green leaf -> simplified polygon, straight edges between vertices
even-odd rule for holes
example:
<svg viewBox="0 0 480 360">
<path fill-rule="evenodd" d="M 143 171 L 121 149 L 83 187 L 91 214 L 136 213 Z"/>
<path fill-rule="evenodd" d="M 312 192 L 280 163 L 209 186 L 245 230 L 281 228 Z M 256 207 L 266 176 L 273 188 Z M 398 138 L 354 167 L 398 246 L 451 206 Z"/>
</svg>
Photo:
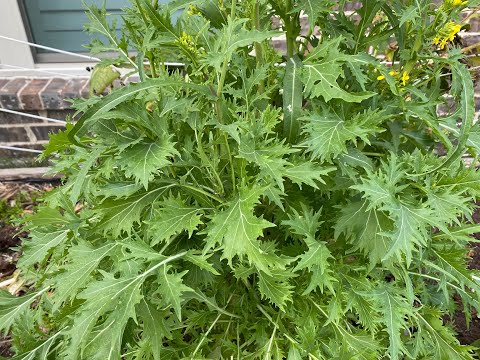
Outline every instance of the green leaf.
<svg viewBox="0 0 480 360">
<path fill-rule="evenodd" d="M 401 16 L 399 20 L 399 25 L 402 26 L 407 22 L 409 22 L 413 21 L 419 17 L 420 16 L 419 11 L 419 6 L 417 5 L 410 5 L 410 6 L 406 8 L 401 12 Z"/>
<path fill-rule="evenodd" d="M 160 242 L 165 242 L 169 243 L 172 236 L 176 235 L 184 231 L 187 231 L 190 238 L 197 229 L 199 225 L 203 224 L 201 218 L 203 214 L 203 209 L 193 206 L 186 205 L 184 200 L 180 197 L 175 198 L 171 196 L 158 203 L 159 208 L 155 209 L 152 219 L 146 223 L 150 225 L 149 230 L 153 238 L 151 244 L 154 245 Z"/>
<path fill-rule="evenodd" d="M 85 286 L 91 278 L 90 276 L 93 271 L 96 270 L 101 260 L 108 256 L 117 245 L 114 243 L 104 245 L 96 249 L 84 241 L 71 247 L 66 258 L 66 262 L 62 268 L 63 271 L 52 278 L 55 290 L 53 300 L 54 305 L 53 308 L 55 312 L 66 300 L 75 298 L 77 292 Z"/>
<path fill-rule="evenodd" d="M 143 321 L 144 327 L 142 337 L 150 341 L 152 349 L 153 360 L 160 360 L 163 346 L 160 340 L 164 338 L 172 339 L 172 335 L 165 323 L 165 314 L 158 310 L 154 305 L 143 300 L 138 308 L 138 315 L 140 320 Z"/>
<path fill-rule="evenodd" d="M 294 275 L 289 274 L 284 271 L 272 271 L 272 275 L 268 275 L 262 272 L 259 273 L 259 278 L 258 287 L 263 299 L 264 298 L 268 298 L 271 303 L 277 306 L 280 310 L 284 312 L 288 302 L 292 302 L 292 291 L 294 287 L 288 283 L 288 278 Z"/>
<path fill-rule="evenodd" d="M 422 311 L 417 314 L 418 323 L 422 330 L 418 333 L 417 337 L 422 339 L 425 343 L 434 344 L 434 345 L 428 348 L 424 349 L 426 355 L 436 359 L 469 360 L 474 359 L 473 353 L 474 347 L 470 346 L 460 345 L 460 344 L 453 331 L 445 325 L 440 312 L 429 307 L 422 308 Z M 421 350 L 423 347 L 418 346 Z"/>
<path fill-rule="evenodd" d="M 308 247 L 308 251 L 298 257 L 300 260 L 292 272 L 297 272 L 307 268 L 311 273 L 310 283 L 302 295 L 306 295 L 313 291 L 318 287 L 323 292 L 325 286 L 333 293 L 335 293 L 333 283 L 337 280 L 332 276 L 332 272 L 328 260 L 333 257 L 325 242 L 317 241 L 315 235 L 319 227 L 322 223 L 319 219 L 322 211 L 314 212 L 303 205 L 303 211 L 300 215 L 296 210 L 293 210 L 293 214 L 289 215 L 289 219 L 282 222 L 283 225 L 288 225 L 295 234 L 300 235 Z"/>
<path fill-rule="evenodd" d="M 222 258 L 227 259 L 230 266 L 233 267 L 232 261 L 236 256 L 240 259 L 246 256 L 249 262 L 265 273 L 270 274 L 269 267 L 276 265 L 271 262 L 270 254 L 266 254 L 261 248 L 259 239 L 263 234 L 263 230 L 273 226 L 273 224 L 265 220 L 254 215 L 254 209 L 263 190 L 263 188 L 257 186 L 250 188 L 242 188 L 237 197 L 229 202 L 225 210 L 219 211 L 212 216 L 205 232 L 207 245 L 206 249 L 214 248 L 218 243 L 223 250 Z"/>
<path fill-rule="evenodd" d="M 375 93 L 371 92 L 352 93 L 347 91 L 340 86 L 337 81 L 344 76 L 342 66 L 347 55 L 341 53 L 338 49 L 342 37 L 338 37 L 334 40 L 326 41 L 321 44 L 309 54 L 304 63 L 301 74 L 302 81 L 305 85 L 305 95 L 310 98 L 317 98 L 322 96 L 326 103 L 333 99 L 341 99 L 347 102 L 360 102 L 375 95 Z"/>
<path fill-rule="evenodd" d="M 94 356 L 98 359 L 112 359 L 119 356 L 124 330 L 129 319 L 137 319 L 135 308 L 142 298 L 141 288 L 146 278 L 153 275 L 154 271 L 185 255 L 185 252 L 168 257 L 139 275 L 117 279 L 111 274 L 102 271 L 103 279 L 93 282 L 79 294 L 78 298 L 87 300 L 75 311 L 72 327 L 65 331 L 70 340 L 63 355 L 65 359 L 74 360 L 78 358 L 78 354 L 86 350 L 89 356 Z M 101 316 L 104 320 L 94 329 Z M 108 334 L 107 340 L 99 335 L 103 333 Z"/>
<path fill-rule="evenodd" d="M 20 297 L 14 296 L 3 290 L 0 290 L 0 333 L 2 333 L 7 336 L 11 327 L 14 323 L 17 318 L 22 315 L 37 298 L 48 290 L 48 288 L 43 289 L 43 290 L 25 295 Z"/>
<path fill-rule="evenodd" d="M 296 3 L 296 8 L 300 11 L 304 11 L 308 16 L 309 25 L 311 29 L 313 29 L 319 17 L 323 17 L 324 13 L 329 13 L 332 11 L 331 7 L 332 3 L 328 1 L 302 0 L 298 0 Z"/>
<path fill-rule="evenodd" d="M 182 277 L 188 272 L 186 271 L 179 273 L 169 272 L 171 266 L 165 266 L 160 269 L 158 274 L 157 281 L 159 285 L 158 293 L 162 296 L 162 305 L 165 307 L 171 307 L 174 309 L 175 313 L 180 321 L 182 320 L 182 315 L 181 310 L 184 299 L 184 293 L 192 290 L 188 286 L 184 285 Z"/>
<path fill-rule="evenodd" d="M 348 143 L 357 144 L 357 138 L 369 143 L 369 136 L 385 131 L 377 126 L 384 119 L 381 112 L 369 110 L 362 114 L 357 114 L 348 120 L 344 120 L 339 114 L 332 109 L 325 108 L 321 113 L 316 113 L 300 118 L 304 121 L 303 132 L 306 136 L 305 141 L 301 144 L 308 147 L 308 151 L 311 152 L 313 157 L 323 160 L 330 161 L 340 155 L 348 152 Z"/>
<path fill-rule="evenodd" d="M 65 242 L 67 239 L 69 231 L 68 229 L 64 229 L 60 230 L 47 232 L 40 232 L 39 230 L 35 230 L 30 233 L 30 239 L 23 244 L 23 255 L 18 264 L 19 268 L 25 269 L 37 263 L 42 263 L 50 252 L 56 247 Z"/>
<path fill-rule="evenodd" d="M 303 86 L 300 75 L 302 64 L 298 56 L 288 59 L 286 67 L 283 88 L 283 100 L 284 122 L 284 135 L 289 143 L 296 143 L 296 140 L 299 134 L 300 126 L 297 119 L 301 116 L 303 97 Z"/>
<path fill-rule="evenodd" d="M 368 210 L 368 203 L 363 200 L 358 202 L 354 202 L 342 207 L 340 214 L 335 226 L 335 238 L 338 238 L 343 233 L 346 237 L 354 246 L 354 251 L 360 249 L 370 259 L 370 267 L 374 266 L 384 258 L 389 248 L 390 240 L 385 234 L 392 230 L 393 226 L 392 220 L 382 211 L 372 209 Z"/>
<path fill-rule="evenodd" d="M 132 230 L 132 224 L 141 222 L 141 216 L 146 207 L 152 206 L 152 203 L 173 187 L 173 185 L 169 184 L 132 196 L 126 199 L 118 200 L 112 200 L 108 199 L 96 208 L 97 213 L 102 216 L 102 220 L 98 224 L 99 227 L 105 231 L 112 231 L 113 236 L 117 237 L 123 232 L 130 234 Z"/>
<path fill-rule="evenodd" d="M 285 173 L 285 169 L 289 164 L 289 162 L 283 159 L 284 156 L 297 151 L 279 142 L 271 141 L 264 143 L 260 141 L 256 141 L 252 136 L 242 136 L 240 144 L 238 157 L 243 158 L 257 165 L 260 169 L 259 177 L 274 180 L 279 188 L 282 192 L 284 188 L 283 181 L 283 177 Z"/>
<path fill-rule="evenodd" d="M 251 45 L 256 42 L 259 43 L 282 33 L 275 31 L 269 31 L 247 30 L 245 25 L 248 19 L 233 19 L 228 16 L 227 23 L 222 28 L 216 37 L 213 49 L 206 54 L 203 62 L 213 67 L 219 71 L 224 61 L 229 61 L 236 50 Z"/>
<path fill-rule="evenodd" d="M 380 310 L 383 315 L 383 319 L 389 336 L 389 345 L 388 352 L 391 359 L 397 360 L 403 358 L 403 355 L 408 353 L 403 342 L 401 336 L 402 334 L 407 328 L 406 316 L 412 314 L 413 311 L 411 307 L 402 296 L 398 294 L 398 290 L 394 290 L 391 286 L 384 285 L 381 289 L 376 290 L 375 295 L 380 301 Z"/>
<path fill-rule="evenodd" d="M 174 155 L 178 155 L 173 143 L 166 138 L 155 141 L 144 141 L 127 148 L 122 154 L 118 156 L 118 163 L 125 171 L 126 177 L 130 178 L 133 176 L 135 180 L 143 185 L 146 190 L 148 190 L 148 185 L 155 172 L 171 164 L 171 159 Z"/>
<path fill-rule="evenodd" d="M 120 88 L 102 99 L 89 108 L 77 122 L 72 130 L 68 134 L 70 141 L 75 144 L 79 144 L 78 143 L 74 136 L 83 135 L 87 130 L 85 126 L 125 101 L 130 99 L 142 92 L 154 89 L 167 88 L 177 88 L 179 87 L 192 89 L 205 94 L 211 95 L 210 91 L 205 87 L 196 84 L 188 83 L 176 80 L 154 79 L 148 79 L 143 82 L 135 84 L 130 84 L 126 87 Z"/>
<path fill-rule="evenodd" d="M 318 188 L 317 183 L 318 182 L 325 184 L 323 178 L 336 169 L 335 167 L 322 167 L 314 162 L 308 161 L 297 161 L 299 160 L 293 162 L 293 165 L 286 168 L 285 171 L 285 176 L 302 189 L 303 184 L 310 186 L 317 189 Z"/>
</svg>

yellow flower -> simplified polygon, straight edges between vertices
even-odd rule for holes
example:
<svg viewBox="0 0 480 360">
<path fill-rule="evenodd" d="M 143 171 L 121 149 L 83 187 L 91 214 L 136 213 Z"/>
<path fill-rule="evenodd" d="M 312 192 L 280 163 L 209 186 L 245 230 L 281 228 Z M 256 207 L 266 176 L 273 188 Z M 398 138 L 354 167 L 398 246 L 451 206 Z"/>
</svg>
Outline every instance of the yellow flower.
<svg viewBox="0 0 480 360">
<path fill-rule="evenodd" d="M 188 10 L 187 13 L 189 15 L 199 15 L 200 13 L 200 12 L 196 6 L 192 5 L 190 5 Z"/>
<path fill-rule="evenodd" d="M 441 9 L 445 11 L 451 10 L 457 7 L 465 5 L 469 2 L 468 1 L 460 0 L 444 0 L 443 5 L 442 3 Z"/>
<path fill-rule="evenodd" d="M 195 49 L 193 38 L 188 34 L 185 32 L 183 32 L 178 41 L 180 44 L 191 51 L 194 51 Z"/>
<path fill-rule="evenodd" d="M 432 41 L 434 45 L 439 45 L 441 49 L 444 49 L 449 41 L 451 42 L 454 41 L 456 34 L 460 32 L 462 28 L 462 24 L 457 24 L 453 21 L 449 21 L 438 33 L 434 38 L 433 41 Z"/>
<path fill-rule="evenodd" d="M 381 75 L 377 77 L 377 81 L 378 79 L 380 81 L 385 79 L 385 76 L 383 75 Z"/>
<path fill-rule="evenodd" d="M 410 78 L 407 72 L 405 71 L 404 71 L 402 76 L 401 79 L 403 86 L 407 86 L 406 85 L 407 82 Z"/>
<path fill-rule="evenodd" d="M 393 76 L 397 76 L 399 73 L 396 71 L 391 71 L 390 70 L 389 75 Z"/>
</svg>

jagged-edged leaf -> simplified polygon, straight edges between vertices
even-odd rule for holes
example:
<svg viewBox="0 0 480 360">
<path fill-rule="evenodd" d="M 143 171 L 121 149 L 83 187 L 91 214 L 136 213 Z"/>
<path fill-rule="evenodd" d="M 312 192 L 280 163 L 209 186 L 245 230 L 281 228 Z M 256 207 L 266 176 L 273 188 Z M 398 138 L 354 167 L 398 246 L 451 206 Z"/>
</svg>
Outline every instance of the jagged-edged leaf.
<svg viewBox="0 0 480 360">
<path fill-rule="evenodd" d="M 159 270 L 157 280 L 159 287 L 158 292 L 162 298 L 162 305 L 165 307 L 170 307 L 174 309 L 175 313 L 181 322 L 182 316 L 181 309 L 184 298 L 184 293 L 192 290 L 183 283 L 183 278 L 187 272 L 177 273 L 171 271 L 170 266 L 164 266 Z"/>
<path fill-rule="evenodd" d="M 256 186 L 252 188 L 241 188 L 239 195 L 228 203 L 226 209 L 215 213 L 207 227 L 206 232 L 207 249 L 214 248 L 218 243 L 223 250 L 222 257 L 228 260 L 231 266 L 233 258 L 238 257 L 241 259 L 246 256 L 249 262 L 269 275 L 269 267 L 276 264 L 271 262 L 270 254 L 265 253 L 260 246 L 260 242 L 258 238 L 263 235 L 263 230 L 273 226 L 271 223 L 254 215 L 254 209 L 264 188 Z"/>
<path fill-rule="evenodd" d="M 387 252 L 382 260 L 387 260 L 395 256 L 397 259 L 401 259 L 404 254 L 406 261 L 409 265 L 412 260 L 412 253 L 422 247 L 426 245 L 428 236 L 428 224 L 424 219 L 432 219 L 436 216 L 434 212 L 425 208 L 412 208 L 401 204 L 393 208 L 390 216 L 395 222 L 393 230 L 387 233 L 381 234 L 390 237 L 390 243 Z"/>
<path fill-rule="evenodd" d="M 74 136 L 83 135 L 86 130 L 86 125 L 120 104 L 132 98 L 141 92 L 151 90 L 157 88 L 171 87 L 172 88 L 189 88 L 205 94 L 211 95 L 211 94 L 207 87 L 191 83 L 188 83 L 176 80 L 156 79 L 146 79 L 145 81 L 135 84 L 129 84 L 129 86 L 119 89 L 96 103 L 85 112 L 68 134 L 69 139 L 73 143 L 78 143 Z"/>
<path fill-rule="evenodd" d="M 310 186 L 314 188 L 318 188 L 317 183 L 318 182 L 325 184 L 325 183 L 322 177 L 337 169 L 334 167 L 322 167 L 315 163 L 310 161 L 300 161 L 296 162 L 293 162 L 293 164 L 285 169 L 285 176 L 302 189 L 303 184 Z"/>
<path fill-rule="evenodd" d="M 37 298 L 48 290 L 46 287 L 45 289 L 35 292 L 19 297 L 12 295 L 6 291 L 0 289 L 0 333 L 7 335 L 12 325 L 16 319 L 22 315 L 22 314 Z"/>
<path fill-rule="evenodd" d="M 294 287 L 289 284 L 288 280 L 292 275 L 285 271 L 272 271 L 272 275 L 268 275 L 262 272 L 259 273 L 259 278 L 258 287 L 263 299 L 264 298 L 268 298 L 270 302 L 278 307 L 281 311 L 285 311 L 285 307 L 287 303 L 292 301 L 292 291 Z"/>
<path fill-rule="evenodd" d="M 382 113 L 375 111 L 368 111 L 364 113 L 360 113 L 347 120 L 343 119 L 339 114 L 332 109 L 324 108 L 321 113 L 313 113 L 308 116 L 302 117 L 303 123 L 303 132 L 306 136 L 302 145 L 306 145 L 314 158 L 318 158 L 329 161 L 337 156 L 348 152 L 348 146 L 349 142 L 356 144 L 357 139 L 361 139 L 369 144 L 368 136 L 385 131 L 377 126 L 383 119 Z"/>
<path fill-rule="evenodd" d="M 313 291 L 318 287 L 322 293 L 326 286 L 333 294 L 335 292 L 333 283 L 337 281 L 333 275 L 333 272 L 329 263 L 329 259 L 333 258 L 333 257 L 325 242 L 321 242 L 314 240 L 307 240 L 308 251 L 300 256 L 300 260 L 293 271 L 295 272 L 304 269 L 308 269 L 311 273 L 310 283 L 303 293 L 305 295 Z"/>
<path fill-rule="evenodd" d="M 173 143 L 168 138 L 164 137 L 165 138 L 155 141 L 144 141 L 127 148 L 118 158 L 118 163 L 125 171 L 125 173 L 128 178 L 132 177 L 138 182 L 142 184 L 147 191 L 148 189 L 148 185 L 154 173 L 158 170 L 171 164 L 171 158 L 178 153 L 175 148 Z"/>
<path fill-rule="evenodd" d="M 337 238 L 343 233 L 346 237 L 354 246 L 354 250 L 362 250 L 369 258 L 371 267 L 380 262 L 384 257 L 389 249 L 390 239 L 385 234 L 393 229 L 393 222 L 383 211 L 372 209 L 368 210 L 368 204 L 364 201 L 358 202 L 353 202 L 341 208 L 340 216 L 335 226 L 335 237 Z"/>
<path fill-rule="evenodd" d="M 81 242 L 73 246 L 69 249 L 66 261 L 59 274 L 52 278 L 55 290 L 53 300 L 54 306 L 54 310 L 58 309 L 67 299 L 74 298 L 79 290 L 86 286 L 90 278 L 91 273 L 96 270 L 101 260 L 108 255 L 118 244 L 112 243 L 96 248 L 85 242 Z"/>
<path fill-rule="evenodd" d="M 155 360 L 161 360 L 161 349 L 163 348 L 161 339 L 165 338 L 172 339 L 172 335 L 168 328 L 167 324 L 165 324 L 165 314 L 157 309 L 154 305 L 144 300 L 143 299 L 138 308 L 138 313 L 139 319 L 143 322 L 144 326 L 143 330 L 142 337 L 150 341 L 152 349 L 152 355 Z"/>
<path fill-rule="evenodd" d="M 296 3 L 296 10 L 298 7 L 298 11 L 304 11 L 308 16 L 309 26 L 313 29 L 319 17 L 321 17 L 325 12 L 329 14 L 332 10 L 331 7 L 333 4 L 333 2 L 326 0 L 319 1 L 311 0 L 298 0 Z"/>
<path fill-rule="evenodd" d="M 103 217 L 98 226 L 105 231 L 111 231 L 115 237 L 118 237 L 122 232 L 131 233 L 133 224 L 141 222 L 141 215 L 145 208 L 153 205 L 151 204 L 174 186 L 169 184 L 132 196 L 126 199 L 116 200 L 107 199 L 98 206 L 96 211 Z"/>
<path fill-rule="evenodd" d="M 97 190 L 96 195 L 107 198 L 112 197 L 117 200 L 123 198 L 127 198 L 135 193 L 142 188 L 142 185 L 134 182 L 115 182 L 109 183 L 102 187 Z"/>
<path fill-rule="evenodd" d="M 418 346 L 419 352 L 426 356 L 437 359 L 468 360 L 473 360 L 474 358 L 473 353 L 474 347 L 460 344 L 454 333 L 449 327 L 445 325 L 440 312 L 430 307 L 424 307 L 416 316 L 419 325 L 421 329 L 416 335 L 418 340 L 422 339 L 426 343 L 432 344 L 432 346 L 426 347 L 422 346 Z"/>
<path fill-rule="evenodd" d="M 135 307 L 142 300 L 141 288 L 146 278 L 150 276 L 161 267 L 185 255 L 184 252 L 169 257 L 137 275 L 117 279 L 111 274 L 102 271 L 103 279 L 92 282 L 79 294 L 78 298 L 88 300 L 75 310 L 71 327 L 64 332 L 70 340 L 63 354 L 65 359 L 74 360 L 78 358 L 78 354 L 86 351 L 89 355 L 97 358 L 110 359 L 117 358 L 120 354 L 120 347 L 122 343 L 123 333 L 129 319 L 137 319 Z M 108 334 L 107 338 L 101 337 L 102 333 Z M 101 316 L 103 321 L 98 323 Z"/>
<path fill-rule="evenodd" d="M 379 301 L 380 311 L 383 315 L 383 321 L 386 326 L 386 330 L 389 336 L 389 345 L 388 352 L 391 359 L 401 359 L 407 352 L 401 336 L 407 328 L 407 324 L 406 317 L 413 314 L 413 309 L 398 292 L 399 291 L 389 286 L 385 285 L 375 291 L 374 295 Z"/>
<path fill-rule="evenodd" d="M 36 343 L 31 349 L 11 357 L 8 357 L 9 360 L 47 360 L 50 353 L 52 347 L 60 336 L 62 335 L 62 331 L 60 331 L 52 335 L 51 335 L 44 341 Z M 0 356 L 1 360 L 7 359 Z"/>
<path fill-rule="evenodd" d="M 115 279 L 112 275 L 105 273 L 102 280 L 92 282 L 87 288 L 80 293 L 79 298 L 88 300 L 76 310 L 72 326 L 67 332 L 70 339 L 63 358 L 73 360 L 78 358 L 78 354 L 86 351 L 90 356 L 94 356 L 98 359 L 112 359 L 117 358 L 120 351 L 120 346 L 122 342 L 123 332 L 127 322 L 131 318 L 136 319 L 135 307 L 141 300 L 141 288 L 144 278 L 140 276 L 131 278 Z M 96 326 L 100 317 L 105 317 L 104 321 Z M 95 347 L 89 349 L 89 344 Z M 101 336 L 102 332 L 106 337 Z"/>
<path fill-rule="evenodd" d="M 238 49 L 252 44 L 256 42 L 261 42 L 280 34 L 279 32 L 273 31 L 268 31 L 248 30 L 245 25 L 248 19 L 233 19 L 229 17 L 226 24 L 222 27 L 216 38 L 213 49 L 205 55 L 204 63 L 214 67 L 219 70 L 224 62 L 229 60 L 234 52 Z"/>
<path fill-rule="evenodd" d="M 305 60 L 302 70 L 302 80 L 305 85 L 305 96 L 312 98 L 323 97 L 326 103 L 333 99 L 341 99 L 347 102 L 360 102 L 373 96 L 376 93 L 370 92 L 353 93 L 344 89 L 339 85 L 338 80 L 344 76 L 343 67 L 345 60 L 348 56 L 338 50 L 343 37 L 338 37 L 332 40 L 327 40 L 311 51 Z"/>
<path fill-rule="evenodd" d="M 243 136 L 241 140 L 239 148 L 239 156 L 256 165 L 260 168 L 260 177 L 274 180 L 279 188 L 283 191 L 284 187 L 283 182 L 283 177 L 285 173 L 285 168 L 289 165 L 288 161 L 284 159 L 284 156 L 294 152 L 294 150 L 282 143 L 273 141 L 266 142 L 258 141 L 250 136 Z"/>
<path fill-rule="evenodd" d="M 186 205 L 184 200 L 182 198 L 170 196 L 170 197 L 164 199 L 158 203 L 159 207 L 154 211 L 152 219 L 148 223 L 152 238 L 151 244 L 154 245 L 160 242 L 169 242 L 171 237 L 184 231 L 187 231 L 190 238 L 195 230 L 196 231 L 199 225 L 203 224 L 201 218 L 204 210 L 195 206 Z"/>
<path fill-rule="evenodd" d="M 18 267 L 25 269 L 37 263 L 42 263 L 52 249 L 66 241 L 70 230 L 66 229 L 61 229 L 61 230 L 46 232 L 41 232 L 38 230 L 33 230 L 30 234 L 30 239 L 24 242 L 23 248 L 23 255 L 18 263 Z"/>
</svg>

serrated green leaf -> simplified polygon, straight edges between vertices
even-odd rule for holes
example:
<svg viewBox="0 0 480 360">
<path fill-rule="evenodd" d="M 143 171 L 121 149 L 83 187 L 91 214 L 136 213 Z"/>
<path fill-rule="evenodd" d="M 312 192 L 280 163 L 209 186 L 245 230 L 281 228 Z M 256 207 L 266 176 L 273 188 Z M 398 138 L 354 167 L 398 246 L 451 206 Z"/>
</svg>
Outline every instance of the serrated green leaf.
<svg viewBox="0 0 480 360">
<path fill-rule="evenodd" d="M 90 274 L 95 270 L 102 259 L 107 256 L 118 244 L 107 244 L 96 249 L 84 241 L 71 247 L 66 258 L 66 263 L 63 267 L 63 271 L 52 278 L 55 290 L 53 300 L 53 308 L 55 312 L 67 299 L 75 297 L 78 291 L 86 285 L 90 279 Z"/>
<path fill-rule="evenodd" d="M 118 200 L 113 200 L 107 199 L 103 203 L 97 207 L 97 212 L 103 217 L 98 226 L 105 231 L 111 231 L 116 238 L 123 232 L 131 233 L 132 224 L 141 222 L 141 215 L 145 208 L 153 205 L 151 204 L 174 186 L 169 184 L 137 194 L 126 199 Z"/>
<path fill-rule="evenodd" d="M 37 298 L 48 290 L 48 288 L 43 289 L 43 290 L 25 295 L 21 297 L 14 296 L 3 290 L 0 290 L 0 333 L 7 335 L 11 327 L 14 322 Z"/>
<path fill-rule="evenodd" d="M 186 205 L 183 199 L 171 196 L 158 203 L 159 208 L 154 211 L 152 219 L 148 222 L 153 239 L 152 240 L 151 244 L 154 245 L 160 242 L 165 242 L 169 243 L 171 237 L 187 230 L 190 238 L 193 234 L 193 232 L 197 230 L 199 225 L 203 224 L 201 218 L 204 210 L 195 206 Z"/>
<path fill-rule="evenodd" d="M 208 249 L 212 248 L 219 244 L 223 250 L 223 258 L 227 259 L 231 267 L 233 258 L 237 257 L 241 259 L 246 256 L 251 264 L 253 264 L 260 270 L 268 274 L 270 273 L 269 268 L 272 264 L 271 259 L 261 248 L 258 238 L 263 235 L 263 230 L 273 226 L 270 222 L 258 217 L 253 214 L 255 205 L 263 191 L 261 187 L 254 187 L 250 189 L 243 188 L 237 197 L 229 202 L 226 209 L 215 214 L 208 225 L 206 231 L 207 235 L 206 240 Z"/>
<path fill-rule="evenodd" d="M 288 283 L 288 278 L 293 275 L 283 272 L 272 272 L 272 275 L 268 275 L 262 272 L 259 273 L 259 279 L 258 286 L 259 290 L 262 295 L 262 298 L 267 298 L 270 302 L 278 307 L 281 311 L 285 311 L 285 307 L 288 302 L 292 302 L 292 291 L 294 287 Z"/>
<path fill-rule="evenodd" d="M 154 360 L 160 360 L 163 346 L 160 340 L 164 338 L 172 339 L 172 335 L 165 323 L 165 317 L 163 313 L 157 309 L 154 305 L 143 300 L 138 308 L 138 315 L 140 319 L 144 323 L 144 327 L 142 337 L 148 339 L 152 345 L 152 353 Z"/>
<path fill-rule="evenodd" d="M 61 230 L 46 232 L 42 232 L 35 230 L 30 233 L 30 239 L 23 244 L 23 255 L 18 263 L 18 267 L 21 268 L 26 269 L 36 263 L 41 263 L 54 248 L 67 240 L 69 229 L 63 229 Z"/>
<path fill-rule="evenodd" d="M 349 142 L 356 144 L 358 138 L 368 143 L 368 136 L 385 131 L 377 126 L 383 119 L 382 115 L 378 112 L 374 111 L 368 111 L 363 114 L 358 114 L 349 120 L 345 120 L 336 112 L 325 107 L 321 113 L 314 113 L 309 116 L 305 116 L 300 119 L 304 121 L 303 132 L 307 136 L 302 145 L 307 146 L 313 157 L 329 161 L 337 156 L 348 152 L 348 146 Z"/>
<path fill-rule="evenodd" d="M 181 321 L 182 317 L 181 309 L 184 298 L 184 293 L 192 290 L 183 283 L 183 278 L 187 272 L 187 271 L 180 273 L 169 272 L 170 268 L 169 266 L 165 266 L 160 269 L 158 274 L 157 281 L 159 285 L 158 293 L 162 296 L 162 305 L 172 307 L 179 320 Z"/>
<path fill-rule="evenodd" d="M 313 162 L 309 161 L 297 161 L 299 162 L 294 162 L 292 166 L 287 167 L 285 170 L 285 176 L 302 189 L 302 184 L 310 186 L 314 188 L 318 188 L 317 183 L 318 182 L 325 184 L 323 178 L 336 169 L 335 167 L 321 167 L 317 164 Z"/>
<path fill-rule="evenodd" d="M 173 143 L 166 138 L 164 138 L 158 141 L 147 142 L 143 141 L 128 148 L 118 157 L 118 163 L 125 171 L 126 177 L 132 177 L 138 182 L 142 184 L 147 191 L 148 189 L 148 185 L 154 173 L 159 170 L 171 164 L 171 159 L 174 155 L 178 155 Z"/>
</svg>

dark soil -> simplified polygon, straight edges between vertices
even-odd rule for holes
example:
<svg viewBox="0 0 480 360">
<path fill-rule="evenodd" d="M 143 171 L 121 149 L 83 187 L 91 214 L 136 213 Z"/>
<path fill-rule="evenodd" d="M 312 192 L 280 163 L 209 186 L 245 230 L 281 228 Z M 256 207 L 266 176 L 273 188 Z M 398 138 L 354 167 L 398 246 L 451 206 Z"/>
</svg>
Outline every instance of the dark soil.
<svg viewBox="0 0 480 360">
<path fill-rule="evenodd" d="M 37 202 L 36 200 L 39 195 L 54 188 L 54 184 L 50 183 L 30 183 L 0 182 L 0 283 L 11 278 L 16 269 L 16 263 L 20 253 L 15 248 L 19 246 L 22 238 L 28 235 L 20 230 L 22 229 L 11 222 L 12 218 L 17 218 L 32 212 Z M 15 354 L 10 350 L 10 339 L 0 336 L 0 357 L 11 357 Z"/>
</svg>

